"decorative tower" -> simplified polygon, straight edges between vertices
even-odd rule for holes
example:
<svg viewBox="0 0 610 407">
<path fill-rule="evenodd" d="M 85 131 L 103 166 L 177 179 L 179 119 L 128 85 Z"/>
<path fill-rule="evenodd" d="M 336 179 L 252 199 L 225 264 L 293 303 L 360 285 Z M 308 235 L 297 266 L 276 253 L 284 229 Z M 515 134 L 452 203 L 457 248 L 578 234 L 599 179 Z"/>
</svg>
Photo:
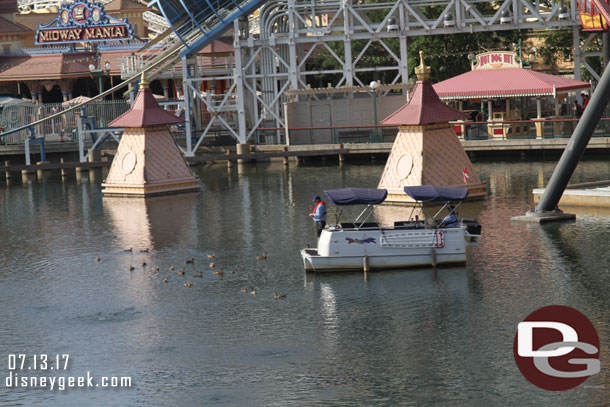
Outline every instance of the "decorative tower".
<svg viewBox="0 0 610 407">
<path fill-rule="evenodd" d="M 124 127 L 125 129 L 107 178 L 102 185 L 104 196 L 145 197 L 199 191 L 198 179 L 194 176 L 169 131 L 169 125 L 185 122 L 184 120 L 164 110 L 156 102 L 143 74 L 139 90 L 131 109 L 108 124 L 113 127 Z"/>
<path fill-rule="evenodd" d="M 485 186 L 480 180 L 462 145 L 448 121 L 461 120 L 467 117 L 464 113 L 452 108 L 441 101 L 428 80 L 430 73 L 430 67 L 424 65 L 424 53 L 420 51 L 420 65 L 415 70 L 418 80 L 408 103 L 386 118 L 380 123 L 398 126 L 398 133 L 389 156 L 378 187 L 388 189 L 388 195 L 385 203 L 411 203 L 415 202 L 404 192 L 403 186 L 431 185 L 450 186 L 458 187 L 467 185 L 469 192 L 468 198 L 482 198 L 485 194 Z"/>
</svg>

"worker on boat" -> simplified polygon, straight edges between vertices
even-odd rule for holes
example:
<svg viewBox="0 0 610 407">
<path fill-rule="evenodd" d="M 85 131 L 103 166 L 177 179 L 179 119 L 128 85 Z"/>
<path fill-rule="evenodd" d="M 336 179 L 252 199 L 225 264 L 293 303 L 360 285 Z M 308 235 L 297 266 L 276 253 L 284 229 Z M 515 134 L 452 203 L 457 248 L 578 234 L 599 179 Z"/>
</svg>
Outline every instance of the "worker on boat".
<svg viewBox="0 0 610 407">
<path fill-rule="evenodd" d="M 448 208 L 450 212 L 442 221 L 440 226 L 443 227 L 447 227 L 458 226 L 460 221 L 460 220 L 455 211 L 455 206 L 449 204 Z"/>
<path fill-rule="evenodd" d="M 308 215 L 316 222 L 316 230 L 318 238 L 320 237 L 321 233 L 324 228 L 326 224 L 326 204 L 321 200 L 320 196 L 316 195 L 313 199 L 314 206 L 311 213 Z"/>
</svg>

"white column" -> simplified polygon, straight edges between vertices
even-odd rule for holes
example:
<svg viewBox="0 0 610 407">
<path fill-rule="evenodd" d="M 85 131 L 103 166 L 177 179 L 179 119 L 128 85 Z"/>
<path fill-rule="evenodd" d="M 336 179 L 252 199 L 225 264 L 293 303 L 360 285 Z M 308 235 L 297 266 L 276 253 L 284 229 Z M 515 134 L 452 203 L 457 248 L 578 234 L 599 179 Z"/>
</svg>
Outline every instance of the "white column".
<svg viewBox="0 0 610 407">
<path fill-rule="evenodd" d="M 580 39 L 579 35 L 580 31 L 580 26 L 575 24 L 572 28 L 573 39 L 574 59 L 574 79 L 581 80 L 581 72 L 580 68 L 581 64 L 581 57 L 582 55 L 580 45 Z"/>
<path fill-rule="evenodd" d="M 245 144 L 246 142 L 247 133 L 245 113 L 245 106 L 244 75 L 242 64 L 242 57 L 239 34 L 240 36 L 239 23 L 239 19 L 236 19 L 234 25 L 234 51 L 235 61 L 234 80 L 236 81 L 238 124 L 238 133 L 239 137 L 238 144 Z"/>
<path fill-rule="evenodd" d="M 191 120 L 192 116 L 191 111 L 191 99 L 192 93 L 190 89 L 190 83 L 188 69 L 188 64 L 187 57 L 181 57 L 182 66 L 183 86 L 184 97 L 185 113 L 186 149 L 185 156 L 194 156 L 192 149 L 192 142 L 191 138 L 192 132 L 192 125 Z"/>
<path fill-rule="evenodd" d="M 351 16 L 348 10 L 345 6 L 346 3 L 349 3 L 349 0 L 343 0 L 342 5 L 343 9 L 344 27 L 344 72 L 346 80 L 344 85 L 350 87 L 354 85 L 353 72 L 354 68 L 352 55 L 351 44 L 351 36 L 350 32 L 351 28 Z"/>
</svg>

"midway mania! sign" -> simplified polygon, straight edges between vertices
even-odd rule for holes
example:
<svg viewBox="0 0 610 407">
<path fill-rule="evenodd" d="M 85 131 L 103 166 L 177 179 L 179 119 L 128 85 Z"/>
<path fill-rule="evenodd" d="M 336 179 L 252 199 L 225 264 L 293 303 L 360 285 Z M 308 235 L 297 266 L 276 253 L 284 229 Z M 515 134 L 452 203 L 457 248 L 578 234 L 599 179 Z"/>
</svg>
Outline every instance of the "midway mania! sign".
<svg viewBox="0 0 610 407">
<path fill-rule="evenodd" d="M 77 3 L 63 5 L 58 13 L 58 17 L 46 25 L 40 25 L 36 32 L 35 42 L 37 45 L 74 43 L 100 41 L 123 40 L 128 40 L 133 39 L 133 31 L 131 25 L 126 20 L 119 20 L 107 15 L 101 3 L 91 3 L 75 2 Z"/>
</svg>

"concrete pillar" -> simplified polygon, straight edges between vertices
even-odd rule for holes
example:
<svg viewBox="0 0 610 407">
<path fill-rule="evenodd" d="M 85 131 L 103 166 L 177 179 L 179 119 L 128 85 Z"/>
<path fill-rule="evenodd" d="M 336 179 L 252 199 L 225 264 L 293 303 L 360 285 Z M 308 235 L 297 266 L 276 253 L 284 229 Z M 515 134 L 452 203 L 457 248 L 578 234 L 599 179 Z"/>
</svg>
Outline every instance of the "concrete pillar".
<svg viewBox="0 0 610 407">
<path fill-rule="evenodd" d="M 289 163 L 289 161 L 288 156 L 284 156 L 282 160 L 282 161 L 284 165 L 288 165 Z M 288 147 L 283 147 L 283 152 L 286 153 L 288 152 Z"/>
<path fill-rule="evenodd" d="M 236 146 L 237 150 L 237 154 L 249 154 L 249 145 L 247 144 L 237 144 Z M 244 163 L 249 161 L 249 159 L 247 158 L 240 158 L 236 161 L 239 163 Z"/>
<path fill-rule="evenodd" d="M 544 134 L 544 123 L 540 121 L 537 121 L 535 125 L 536 129 L 536 138 L 538 139 L 542 139 Z M 541 100 L 539 97 L 536 99 L 537 111 L 537 119 L 542 119 L 541 106 Z"/>
<path fill-rule="evenodd" d="M 563 119 L 561 116 L 560 107 L 560 103 L 559 98 L 558 100 L 557 97 L 554 100 L 554 118 L 557 119 Z M 562 123 L 560 122 L 554 122 L 554 135 L 556 136 L 562 133 L 561 128 L 562 130 Z"/>
<path fill-rule="evenodd" d="M 488 100 L 488 122 L 492 122 L 493 118 L 493 102 L 490 98 L 490 100 Z M 494 137 L 493 133 L 493 129 L 489 126 L 488 127 L 488 136 L 489 138 L 493 138 Z"/>
<path fill-rule="evenodd" d="M 61 176 L 64 177 L 66 176 L 66 170 L 63 166 L 64 162 L 64 158 L 62 156 L 60 159 L 61 168 L 60 171 L 61 172 Z"/>
<path fill-rule="evenodd" d="M 101 160 L 101 151 L 97 149 L 93 149 L 95 150 L 91 150 L 88 156 L 88 162 L 92 163 L 95 162 L 100 162 Z"/>
</svg>

